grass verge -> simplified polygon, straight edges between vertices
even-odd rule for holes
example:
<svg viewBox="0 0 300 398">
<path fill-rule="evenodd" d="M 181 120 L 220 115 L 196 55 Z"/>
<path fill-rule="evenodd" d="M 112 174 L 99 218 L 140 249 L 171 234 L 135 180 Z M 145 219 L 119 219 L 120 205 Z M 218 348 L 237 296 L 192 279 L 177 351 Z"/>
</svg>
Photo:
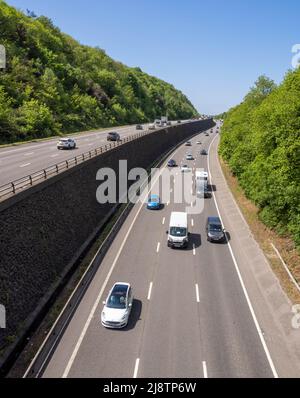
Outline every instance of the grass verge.
<svg viewBox="0 0 300 398">
<path fill-rule="evenodd" d="M 300 303 L 300 293 L 292 282 L 281 261 L 270 244 L 273 243 L 279 251 L 283 259 L 294 277 L 299 283 L 300 279 L 300 254 L 290 236 L 280 236 L 274 231 L 267 227 L 259 218 L 259 208 L 248 199 L 246 197 L 237 179 L 232 173 L 228 165 L 219 155 L 219 159 L 224 176 L 231 191 L 240 209 L 246 220 L 255 239 L 260 246 L 269 262 L 273 270 L 278 278 L 283 289 L 293 303 Z"/>
</svg>

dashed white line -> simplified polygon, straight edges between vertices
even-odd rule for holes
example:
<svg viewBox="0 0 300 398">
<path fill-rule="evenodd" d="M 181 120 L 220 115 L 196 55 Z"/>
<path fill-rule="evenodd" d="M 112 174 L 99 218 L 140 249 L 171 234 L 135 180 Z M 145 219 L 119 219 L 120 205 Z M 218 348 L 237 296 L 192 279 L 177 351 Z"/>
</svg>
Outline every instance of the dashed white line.
<svg viewBox="0 0 300 398">
<path fill-rule="evenodd" d="M 157 247 L 156 252 L 159 253 L 160 247 L 160 241 L 157 245 Z"/>
<path fill-rule="evenodd" d="M 30 163 L 25 164 L 21 165 L 18 167 L 22 168 L 26 167 L 32 164 Z"/>
<path fill-rule="evenodd" d="M 32 153 L 27 153 L 23 155 L 25 156 L 30 156 L 34 154 L 34 152 L 30 152 Z"/>
<path fill-rule="evenodd" d="M 166 221 L 165 216 L 162 221 L 162 225 L 166 224 L 165 223 L 165 219 Z"/>
<path fill-rule="evenodd" d="M 208 378 L 207 365 L 205 361 L 202 362 L 203 370 L 204 378 L 208 379 L 206 378 Z"/>
<path fill-rule="evenodd" d="M 138 357 L 135 364 L 134 374 L 133 377 L 134 379 L 137 378 L 138 374 L 139 364 L 140 360 Z"/>
<path fill-rule="evenodd" d="M 196 248 L 194 243 L 193 245 L 193 254 L 195 257 L 196 253 Z"/>
<path fill-rule="evenodd" d="M 196 295 L 197 303 L 201 303 L 200 302 L 199 287 L 198 284 L 195 285 L 196 291 Z"/>
<path fill-rule="evenodd" d="M 54 158 L 60 156 L 57 154 L 53 155 L 51 155 L 51 158 Z"/>
<path fill-rule="evenodd" d="M 192 219 L 191 222 L 192 227 L 194 227 L 194 219 Z"/>
<path fill-rule="evenodd" d="M 147 299 L 148 299 L 149 302 L 151 298 L 151 296 L 153 286 L 153 282 L 151 282 L 149 288 L 148 295 Z"/>
</svg>

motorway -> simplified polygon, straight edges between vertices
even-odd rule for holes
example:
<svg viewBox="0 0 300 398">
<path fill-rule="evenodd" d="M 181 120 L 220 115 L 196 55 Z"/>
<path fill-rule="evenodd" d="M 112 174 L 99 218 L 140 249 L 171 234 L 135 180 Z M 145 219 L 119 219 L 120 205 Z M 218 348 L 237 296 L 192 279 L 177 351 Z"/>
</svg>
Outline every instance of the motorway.
<svg viewBox="0 0 300 398">
<path fill-rule="evenodd" d="M 203 214 L 189 216 L 190 242 L 188 250 L 173 250 L 167 247 L 167 232 L 171 211 L 185 211 L 186 204 L 165 203 L 160 211 L 149 211 L 144 204 L 136 204 L 114 241 L 64 333 L 45 369 L 43 377 L 94 378 L 130 378 L 134 377 L 153 378 L 175 378 L 260 377 L 271 378 L 277 375 L 272 361 L 235 266 L 234 257 L 227 244 L 213 244 L 206 241 L 205 223 L 208 216 L 218 216 L 218 211 L 214 197 L 206 199 Z M 135 299 L 129 325 L 123 330 L 107 330 L 101 326 L 100 317 L 103 306 L 102 302 L 115 282 L 123 281 L 132 284 Z M 199 155 L 201 148 L 209 149 L 216 135 L 216 130 L 207 137 L 202 134 L 192 140 L 193 147 L 180 146 L 172 156 L 179 165 L 183 163 L 187 152 L 193 153 L 195 161 L 189 162 L 192 168 L 199 167 L 208 170 L 208 157 Z M 202 145 L 195 144 L 200 138 Z"/>
<path fill-rule="evenodd" d="M 73 138 L 76 140 L 77 146 L 76 150 L 58 150 L 56 146 L 58 138 L 38 142 L 0 148 L 0 186 L 20 178 L 25 177 L 33 173 L 58 163 L 75 157 L 89 151 L 107 144 L 106 136 L 109 131 L 117 131 L 123 139 L 131 135 L 137 134 L 141 130 L 136 130 L 136 126 L 127 126 L 125 127 L 115 127 L 99 131 L 88 132 L 79 134 L 75 134 Z M 148 124 L 143 125 L 145 132 L 148 128 Z"/>
</svg>

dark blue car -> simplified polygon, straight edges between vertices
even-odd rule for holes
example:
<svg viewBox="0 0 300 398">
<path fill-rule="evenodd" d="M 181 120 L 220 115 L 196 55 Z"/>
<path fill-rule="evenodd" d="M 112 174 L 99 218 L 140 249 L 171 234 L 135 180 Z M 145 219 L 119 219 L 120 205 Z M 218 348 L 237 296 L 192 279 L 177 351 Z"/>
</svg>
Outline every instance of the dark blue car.
<svg viewBox="0 0 300 398">
<path fill-rule="evenodd" d="M 160 209 L 161 205 L 160 199 L 158 195 L 151 195 L 148 200 L 147 208 L 151 210 L 156 210 Z"/>
</svg>

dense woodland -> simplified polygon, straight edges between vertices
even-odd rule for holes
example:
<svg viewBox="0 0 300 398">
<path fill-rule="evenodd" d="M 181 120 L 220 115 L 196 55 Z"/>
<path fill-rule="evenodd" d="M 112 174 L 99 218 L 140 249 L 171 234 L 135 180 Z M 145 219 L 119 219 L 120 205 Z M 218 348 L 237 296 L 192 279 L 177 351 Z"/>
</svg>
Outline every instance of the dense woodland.
<svg viewBox="0 0 300 398">
<path fill-rule="evenodd" d="M 71 37 L 61 32 L 47 17 L 41 16 L 37 17 L 33 12 L 22 13 L 0 0 L 0 43 L 6 47 L 7 61 L 6 70 L 0 70 L 0 143 L 4 143 L 35 138 L 47 137 L 67 132 L 72 132 L 100 127 L 129 124 L 151 121 L 155 118 L 167 114 L 172 119 L 186 119 L 197 115 L 197 111 L 186 97 L 170 84 L 142 72 L 140 68 L 130 68 L 112 59 L 101 49 L 81 45 Z"/>
<path fill-rule="evenodd" d="M 277 87 L 274 82 L 262 75 L 240 105 L 230 110 L 226 115 L 221 140 L 220 153 L 238 179 L 246 194 L 260 209 L 260 217 L 265 224 L 283 234 L 290 233 L 293 237 L 296 244 L 300 249 L 300 67 L 298 69 L 287 74 L 282 84 Z"/>
</svg>

